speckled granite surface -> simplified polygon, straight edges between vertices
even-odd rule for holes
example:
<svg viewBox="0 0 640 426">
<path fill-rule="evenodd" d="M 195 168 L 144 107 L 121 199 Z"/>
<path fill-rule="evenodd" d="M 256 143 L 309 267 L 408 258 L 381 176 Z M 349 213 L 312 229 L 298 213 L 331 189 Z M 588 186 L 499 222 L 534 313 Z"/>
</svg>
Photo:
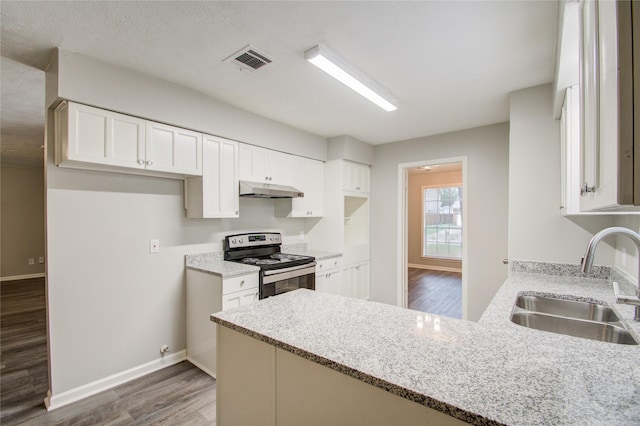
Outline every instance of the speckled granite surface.
<svg viewBox="0 0 640 426">
<path fill-rule="evenodd" d="M 583 276 L 580 264 L 574 264 L 576 265 L 545 262 L 519 261 L 511 261 L 511 270 L 515 272 L 521 272 L 542 274 L 564 276 L 575 276 L 579 277 Z M 589 278 L 606 279 L 610 278 L 610 267 L 606 266 L 594 266 L 588 276 Z"/>
<path fill-rule="evenodd" d="M 230 277 L 259 272 L 260 268 L 256 266 L 233 262 L 223 261 L 223 252 L 207 252 L 209 253 L 204 253 L 188 255 L 185 256 L 185 268 L 223 277 Z"/>
<path fill-rule="evenodd" d="M 223 261 L 224 255 L 221 250 L 220 252 L 210 252 L 186 255 L 185 258 L 185 268 L 191 269 L 210 274 L 225 277 L 231 277 L 255 272 L 259 271 L 259 267 L 251 265 L 247 265 L 234 262 Z M 313 256 L 317 260 L 321 260 L 341 256 L 341 253 L 337 253 L 321 251 L 308 250 L 306 243 L 297 244 L 282 246 L 282 252 L 286 253 Z"/>
<path fill-rule="evenodd" d="M 309 256 L 313 256 L 317 261 L 324 260 L 330 258 L 339 257 L 343 255 L 340 253 L 322 251 L 314 250 L 309 250 L 306 248 L 301 249 L 297 249 L 294 247 L 287 247 L 286 250 L 283 246 L 282 251 L 291 254 L 297 254 Z"/>
<path fill-rule="evenodd" d="M 549 293 L 577 295 L 612 302 L 611 284 L 605 280 L 518 273 L 508 278 L 478 323 L 441 317 L 381 304 L 304 290 L 299 290 L 243 307 L 211 315 L 214 321 L 401 396 L 474 424 L 547 425 L 640 425 L 640 346 L 617 345 L 538 331 L 519 326 L 510 322 L 509 315 L 517 293 L 521 291 L 540 291 Z M 614 305 L 624 319 L 632 318 L 633 307 Z M 633 323 L 636 338 L 640 332 L 639 324 Z"/>
</svg>

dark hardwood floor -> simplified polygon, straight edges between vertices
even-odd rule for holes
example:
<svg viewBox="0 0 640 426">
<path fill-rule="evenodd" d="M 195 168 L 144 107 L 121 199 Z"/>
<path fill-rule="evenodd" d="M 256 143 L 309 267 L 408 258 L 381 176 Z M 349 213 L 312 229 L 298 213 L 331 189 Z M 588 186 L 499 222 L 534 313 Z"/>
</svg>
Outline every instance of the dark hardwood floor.
<svg viewBox="0 0 640 426">
<path fill-rule="evenodd" d="M 436 271 L 416 268 L 408 268 L 408 308 L 412 309 L 454 318 L 461 318 L 461 299 L 462 295 L 461 288 L 461 273 L 453 272 Z"/>
<path fill-rule="evenodd" d="M 45 410 L 43 401 L 48 388 L 46 325 L 44 279 L 18 281 L 0 284 L 0 425 L 90 425 L 102 424 L 117 425 L 215 425 L 216 381 L 186 361 L 153 373 L 98 394 L 49 412 Z"/>
</svg>

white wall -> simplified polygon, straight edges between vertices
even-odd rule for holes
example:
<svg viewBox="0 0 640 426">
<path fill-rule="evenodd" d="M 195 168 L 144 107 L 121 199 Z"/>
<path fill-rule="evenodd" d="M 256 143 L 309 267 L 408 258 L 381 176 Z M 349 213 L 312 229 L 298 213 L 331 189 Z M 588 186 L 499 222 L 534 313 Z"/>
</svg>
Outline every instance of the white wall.
<svg viewBox="0 0 640 426">
<path fill-rule="evenodd" d="M 300 231 L 304 231 L 304 219 L 275 219 L 273 200 L 241 199 L 241 219 L 186 219 L 183 207 L 183 181 L 58 168 L 50 162 L 48 173 L 48 280 L 51 368 L 51 387 L 54 395 L 137 366 L 158 358 L 160 345 L 168 343 L 173 353 L 185 349 L 185 287 L 184 254 L 220 250 L 223 236 L 231 233 L 259 230 L 279 230 L 285 237 L 285 242 L 296 240 Z M 161 252 L 157 254 L 149 254 L 149 239 L 160 239 Z"/>
<path fill-rule="evenodd" d="M 628 237 L 622 236 L 617 236 L 615 239 L 616 248 L 615 257 L 615 265 L 631 277 L 637 281 L 638 280 L 639 258 L 639 254 L 635 245 Z M 622 226 L 630 229 L 636 232 L 640 232 L 640 216 L 636 215 L 624 215 L 615 217 L 615 226 Z"/>
<path fill-rule="evenodd" d="M 509 125 L 504 123 L 462 131 L 376 146 L 374 162 L 372 169 L 371 202 L 372 241 L 371 266 L 371 299 L 390 304 L 397 304 L 397 238 L 398 164 L 463 156 L 467 155 L 467 174 L 466 189 L 468 193 L 468 239 L 469 243 L 467 264 L 468 296 L 468 319 L 477 320 L 507 276 L 507 268 L 501 261 L 507 256 L 508 159 Z"/>
<path fill-rule="evenodd" d="M 43 168 L 3 164 L 0 171 L 1 191 L 1 213 L 0 247 L 1 257 L 0 261 L 2 278 L 17 278 L 34 274 L 43 274 L 45 269 L 43 264 L 38 263 L 38 258 L 44 256 L 45 251 L 44 234 L 44 183 Z M 30 258 L 34 258 L 34 265 L 27 264 Z"/>
<path fill-rule="evenodd" d="M 510 107 L 509 180 L 509 260 L 520 260 L 579 264 L 590 238 L 598 231 L 613 224 L 613 219 L 609 216 L 564 217 L 560 213 L 561 198 L 560 159 L 560 138 L 559 121 L 552 119 L 552 96 L 551 85 L 543 85 L 518 91 L 511 94 Z M 595 264 L 612 265 L 614 260 L 612 247 L 603 243 L 596 255 Z"/>
<path fill-rule="evenodd" d="M 241 199 L 239 219 L 186 219 L 183 206 L 183 181 L 176 180 L 60 168 L 53 164 L 54 142 L 51 136 L 47 141 L 46 189 L 47 275 L 50 370 L 50 387 L 53 397 L 159 359 L 160 345 L 167 344 L 174 353 L 185 349 L 185 254 L 220 250 L 223 237 L 228 234 L 261 230 L 282 231 L 285 243 L 297 242 L 299 233 L 305 230 L 305 219 L 274 218 L 274 200 Z M 47 97 L 50 103 L 61 97 L 226 136 L 232 138 L 321 159 L 326 155 L 326 141 L 318 137 L 228 106 L 189 90 L 99 61 L 69 52 L 63 52 L 47 74 Z M 159 254 L 149 254 L 149 239 L 159 239 L 161 249 Z M 46 135 L 52 135 L 52 112 L 48 110 Z"/>
</svg>

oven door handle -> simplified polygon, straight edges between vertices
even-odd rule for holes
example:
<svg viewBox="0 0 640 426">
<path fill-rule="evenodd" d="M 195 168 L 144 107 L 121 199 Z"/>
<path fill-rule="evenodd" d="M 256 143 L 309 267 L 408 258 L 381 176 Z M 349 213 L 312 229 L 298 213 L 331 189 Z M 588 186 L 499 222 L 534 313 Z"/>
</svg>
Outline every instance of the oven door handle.
<svg viewBox="0 0 640 426">
<path fill-rule="evenodd" d="M 263 283 L 267 284 L 273 282 L 285 280 L 291 278 L 312 274 L 315 274 L 315 268 L 316 262 L 307 264 L 293 267 L 274 270 L 264 271 L 263 276 Z"/>
</svg>

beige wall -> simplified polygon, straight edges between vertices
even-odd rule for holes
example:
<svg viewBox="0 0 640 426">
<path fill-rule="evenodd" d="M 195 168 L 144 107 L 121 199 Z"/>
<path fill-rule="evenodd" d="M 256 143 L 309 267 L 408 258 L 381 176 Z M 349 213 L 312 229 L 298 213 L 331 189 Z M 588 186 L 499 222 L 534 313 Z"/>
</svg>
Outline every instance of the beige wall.
<svg viewBox="0 0 640 426">
<path fill-rule="evenodd" d="M 42 168 L 10 165 L 1 165 L 1 238 L 0 242 L 1 260 L 1 275 L 2 279 L 18 277 L 44 273 L 44 265 L 38 262 L 38 257 L 43 257 L 45 252 L 44 235 L 44 180 Z M 28 258 L 34 258 L 34 265 L 28 265 Z"/>
<path fill-rule="evenodd" d="M 467 319 L 477 320 L 507 276 L 507 266 L 501 263 L 507 252 L 508 181 L 508 157 L 509 127 L 508 122 L 461 131 L 375 146 L 374 164 L 372 168 L 371 203 L 372 243 L 371 260 L 371 299 L 385 303 L 398 304 L 398 236 L 398 164 L 467 156 L 466 187 L 469 213 L 467 218 L 468 230 L 467 234 L 468 242 L 466 264 L 468 294 Z"/>
<path fill-rule="evenodd" d="M 410 174 L 408 180 L 408 262 L 410 266 L 424 267 L 428 269 L 445 270 L 450 270 L 452 269 L 461 270 L 461 260 L 454 260 L 422 257 L 422 187 L 429 186 L 450 186 L 462 184 L 462 171 L 449 171 L 447 172 L 434 172 L 415 174 Z"/>
</svg>

